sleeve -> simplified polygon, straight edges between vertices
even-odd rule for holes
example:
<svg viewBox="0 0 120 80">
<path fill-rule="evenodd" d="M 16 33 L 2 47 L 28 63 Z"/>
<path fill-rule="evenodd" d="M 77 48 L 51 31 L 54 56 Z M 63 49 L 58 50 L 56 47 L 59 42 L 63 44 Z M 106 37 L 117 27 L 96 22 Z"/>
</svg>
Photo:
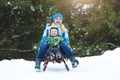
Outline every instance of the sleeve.
<svg viewBox="0 0 120 80">
<path fill-rule="evenodd" d="M 67 29 L 65 27 L 65 30 L 62 34 L 62 36 L 67 44 L 71 43 L 70 42 L 70 39 L 69 38 Z"/>
<path fill-rule="evenodd" d="M 65 27 L 65 30 L 62 35 L 64 39 L 64 40 L 67 44 L 70 49 L 72 50 L 71 46 L 70 45 L 70 39 L 69 38 L 67 29 Z"/>
<path fill-rule="evenodd" d="M 44 42 L 45 42 L 46 39 L 49 34 L 49 28 L 47 26 L 43 33 L 42 37 L 40 41 L 40 44 Z"/>
<path fill-rule="evenodd" d="M 45 43 L 46 41 L 49 45 L 51 41 L 51 38 L 49 36 L 45 39 Z"/>
</svg>

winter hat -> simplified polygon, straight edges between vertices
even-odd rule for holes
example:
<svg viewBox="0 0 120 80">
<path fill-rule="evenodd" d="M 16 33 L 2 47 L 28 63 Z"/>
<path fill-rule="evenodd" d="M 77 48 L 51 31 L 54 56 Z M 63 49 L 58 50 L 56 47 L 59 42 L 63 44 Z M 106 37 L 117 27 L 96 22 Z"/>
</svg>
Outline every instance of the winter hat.
<svg viewBox="0 0 120 80">
<path fill-rule="evenodd" d="M 51 27 L 50 29 L 50 33 L 52 29 L 56 29 L 58 33 L 58 28 L 54 27 Z"/>
<path fill-rule="evenodd" d="M 52 21 L 53 19 L 53 23 L 57 17 L 58 17 L 62 18 L 60 19 L 63 20 L 63 15 L 59 13 L 58 13 L 54 15 L 53 14 Z"/>
</svg>

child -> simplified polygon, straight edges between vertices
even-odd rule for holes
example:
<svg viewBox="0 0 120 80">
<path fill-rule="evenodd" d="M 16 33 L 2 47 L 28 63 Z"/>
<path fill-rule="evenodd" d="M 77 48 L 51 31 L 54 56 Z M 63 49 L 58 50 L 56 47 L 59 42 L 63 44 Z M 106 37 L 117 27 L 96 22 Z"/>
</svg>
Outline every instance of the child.
<svg viewBox="0 0 120 80">
<path fill-rule="evenodd" d="M 45 43 L 46 41 L 49 45 L 50 43 L 50 48 L 54 48 L 55 47 L 59 48 L 60 41 L 61 42 L 64 40 L 63 37 L 61 37 L 58 33 L 58 32 L 57 28 L 53 27 L 55 28 L 52 27 L 50 30 L 50 35 L 46 38 Z"/>
<path fill-rule="evenodd" d="M 64 52 L 65 54 L 70 60 L 72 64 L 72 67 L 75 68 L 78 66 L 79 62 L 78 61 L 73 54 L 69 45 L 69 39 L 67 30 L 62 23 L 63 19 L 63 16 L 60 14 L 57 14 L 53 15 L 53 22 L 51 26 L 50 27 L 46 27 L 46 29 L 45 29 L 41 40 L 40 47 L 40 48 L 36 57 L 36 61 L 35 66 L 36 71 L 39 71 L 40 70 L 40 66 L 42 58 L 44 57 L 47 50 L 50 46 L 46 41 L 45 41 L 48 36 L 50 35 L 50 31 L 52 27 L 53 27 L 57 28 L 59 36 L 61 36 L 63 38 L 63 42 L 62 40 L 59 45 L 61 50 L 62 50 L 63 54 Z"/>
<path fill-rule="evenodd" d="M 64 40 L 60 35 L 59 37 L 58 30 L 58 29 L 54 27 L 53 26 L 50 30 L 50 35 L 46 38 L 45 42 L 47 42 L 50 46 L 48 50 L 47 51 L 46 55 L 49 56 L 47 55 L 52 55 L 56 54 L 56 57 L 61 57 L 60 54 L 60 49 L 59 51 L 60 47 L 60 43 Z"/>
</svg>

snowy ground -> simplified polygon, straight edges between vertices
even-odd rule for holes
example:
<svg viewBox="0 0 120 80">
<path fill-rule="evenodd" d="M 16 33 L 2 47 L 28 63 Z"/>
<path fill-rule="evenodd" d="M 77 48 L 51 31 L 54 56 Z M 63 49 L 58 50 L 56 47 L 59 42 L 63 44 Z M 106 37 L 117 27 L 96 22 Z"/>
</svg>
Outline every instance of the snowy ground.
<svg viewBox="0 0 120 80">
<path fill-rule="evenodd" d="M 76 58 L 78 59 L 80 63 L 78 67 L 74 69 L 71 66 L 70 62 L 68 60 L 67 63 L 69 65 L 70 71 L 67 71 L 63 63 L 59 64 L 55 63 L 57 64 L 50 63 L 49 62 L 48 67 L 45 72 L 35 72 L 34 67 L 35 62 L 31 61 L 28 61 L 21 59 L 14 60 L 16 59 L 10 60 L 4 60 L 0 61 L 0 80 L 120 80 L 120 48 L 116 48 L 116 49 L 111 51 L 109 50 L 105 52 L 102 56 L 87 57 L 81 58 Z"/>
</svg>

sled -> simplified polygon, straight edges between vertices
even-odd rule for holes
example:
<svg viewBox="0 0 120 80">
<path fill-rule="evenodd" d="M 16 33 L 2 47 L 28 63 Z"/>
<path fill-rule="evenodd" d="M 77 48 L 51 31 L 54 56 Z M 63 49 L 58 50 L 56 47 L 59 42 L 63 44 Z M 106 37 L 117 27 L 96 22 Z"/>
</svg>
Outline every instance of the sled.
<svg viewBox="0 0 120 80">
<path fill-rule="evenodd" d="M 43 71 L 45 71 L 47 67 L 49 62 L 58 63 L 59 63 L 63 62 L 68 72 L 69 70 L 69 68 L 65 60 L 65 57 L 60 53 L 62 52 L 57 52 L 59 53 L 52 53 L 47 56 L 46 57 L 46 58 L 43 65 Z"/>
</svg>

